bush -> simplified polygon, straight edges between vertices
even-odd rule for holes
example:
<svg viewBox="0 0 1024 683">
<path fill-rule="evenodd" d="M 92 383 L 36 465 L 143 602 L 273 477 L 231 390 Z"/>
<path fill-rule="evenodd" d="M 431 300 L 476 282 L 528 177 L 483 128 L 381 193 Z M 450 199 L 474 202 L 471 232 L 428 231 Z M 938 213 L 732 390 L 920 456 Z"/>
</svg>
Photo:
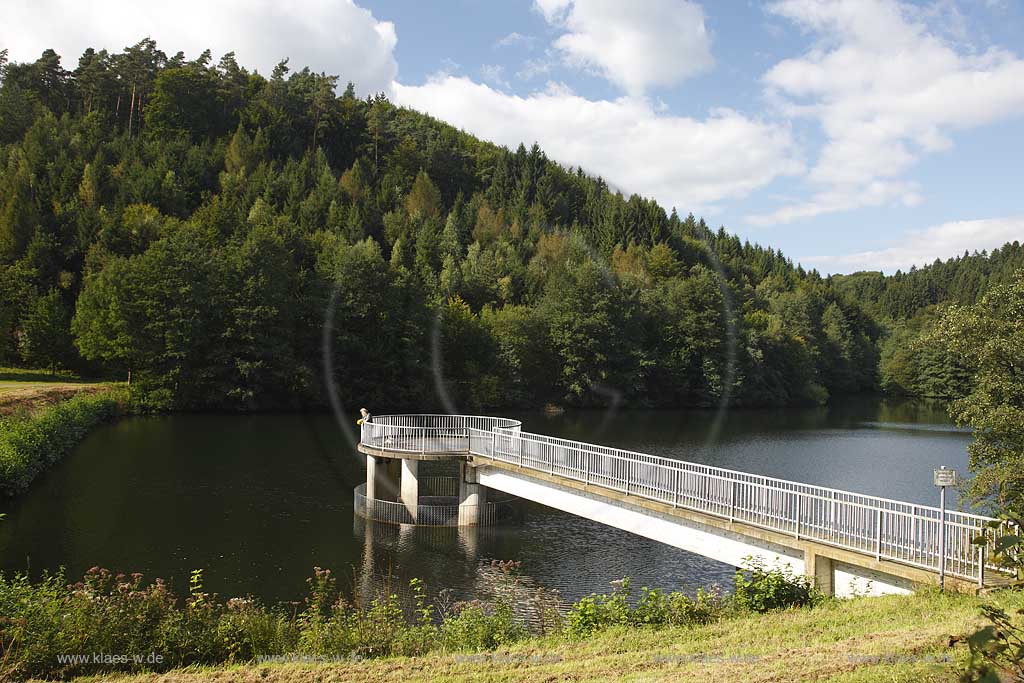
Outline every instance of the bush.
<svg viewBox="0 0 1024 683">
<path fill-rule="evenodd" d="M 987 683 L 991 681 L 1014 680 L 1024 680 L 1024 609 L 1011 613 L 992 604 L 984 604 L 980 609 L 989 623 L 968 636 L 967 641 L 970 653 L 965 670 L 961 674 L 960 683 Z M 1019 590 L 1024 584 L 1024 536 L 1019 532 L 1024 526 L 1024 515 L 1002 511 L 998 520 L 988 523 L 985 533 L 972 540 L 973 544 L 991 548 L 989 560 L 1015 577 L 1011 587 Z"/>
<path fill-rule="evenodd" d="M 251 598 L 235 598 L 225 601 L 204 591 L 201 571 L 193 572 L 187 597 L 175 597 L 160 579 L 145 586 L 140 574 L 124 575 L 93 567 L 78 584 L 67 585 L 60 573 L 33 583 L 23 575 L 0 576 L 0 680 L 38 678 L 59 679 L 116 672 L 161 671 L 185 666 L 251 662 L 263 657 L 292 654 L 357 659 L 391 656 L 417 656 L 439 649 L 451 652 L 481 652 L 503 647 L 531 636 L 513 598 L 500 596 L 493 600 L 458 603 L 440 615 L 428 601 L 421 581 L 410 581 L 411 602 L 404 607 L 395 594 L 382 595 L 365 607 L 345 601 L 330 570 L 315 568 L 302 609 L 267 608 Z M 579 640 L 611 627 L 653 628 L 711 623 L 729 613 L 732 604 L 716 591 L 699 591 L 695 597 L 643 588 L 635 604 L 631 604 L 629 579 L 623 579 L 610 595 L 591 595 L 570 606 L 565 635 Z M 814 604 L 820 597 L 803 579 L 783 570 L 767 570 L 752 562 L 737 581 L 737 603 L 750 610 L 762 611 L 795 605 Z M 121 663 L 67 660 L 67 655 L 91 655 L 97 653 L 123 654 L 140 659 Z"/>
<path fill-rule="evenodd" d="M 630 580 L 625 578 L 619 582 L 615 582 L 612 594 L 593 594 L 574 603 L 569 610 L 566 631 L 571 638 L 585 638 L 610 627 L 628 624 L 630 619 L 630 607 L 628 601 L 630 590 Z"/>
<path fill-rule="evenodd" d="M 666 592 L 656 589 L 642 588 L 640 597 L 632 607 L 630 603 L 631 586 L 628 577 L 613 584 L 614 589 L 611 595 L 593 595 L 583 598 L 571 606 L 568 614 L 566 632 L 569 637 L 578 639 L 585 638 L 613 626 L 654 627 L 699 625 L 710 623 L 724 615 L 727 609 L 727 604 L 717 587 L 710 590 L 700 589 L 694 599 L 679 591 Z"/>
<path fill-rule="evenodd" d="M 814 606 L 824 600 L 824 595 L 814 587 L 813 582 L 809 577 L 795 575 L 788 565 L 783 568 L 767 568 L 760 558 L 747 557 L 744 561 L 744 567 L 736 572 L 734 601 L 739 609 L 760 613 L 792 607 Z"/>
<path fill-rule="evenodd" d="M 24 490 L 39 473 L 63 457 L 98 423 L 109 420 L 118 415 L 126 400 L 125 393 L 119 389 L 92 394 L 81 394 L 32 414 L 23 414 L 0 419 L 0 495 L 11 496 Z"/>
<path fill-rule="evenodd" d="M 516 642 L 525 638 L 529 635 L 526 627 L 515 619 L 512 607 L 507 601 L 500 600 L 490 605 L 479 601 L 474 601 L 458 605 L 454 614 L 444 620 L 441 629 L 441 642 L 447 651 L 469 651 L 474 652 L 490 650 Z"/>
<path fill-rule="evenodd" d="M 631 612 L 629 622 L 635 626 L 685 626 L 707 624 L 720 617 L 725 611 L 725 604 L 718 589 L 710 590 L 700 589 L 694 599 L 676 590 L 667 594 L 657 589 L 652 590 L 644 587 L 635 609 Z"/>
</svg>

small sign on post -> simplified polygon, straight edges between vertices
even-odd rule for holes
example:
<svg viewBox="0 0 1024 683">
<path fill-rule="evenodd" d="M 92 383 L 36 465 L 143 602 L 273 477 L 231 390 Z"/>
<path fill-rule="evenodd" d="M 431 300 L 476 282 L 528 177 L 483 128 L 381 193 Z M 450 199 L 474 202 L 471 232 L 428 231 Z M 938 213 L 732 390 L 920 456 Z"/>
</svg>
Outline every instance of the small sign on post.
<svg viewBox="0 0 1024 683">
<path fill-rule="evenodd" d="M 934 486 L 941 487 L 955 486 L 957 483 L 957 471 L 944 466 L 934 470 Z"/>
<path fill-rule="evenodd" d="M 944 585 L 946 558 L 946 488 L 957 484 L 957 471 L 943 466 L 933 471 L 934 485 L 940 488 L 939 548 L 938 558 L 939 572 L 939 583 L 940 591 L 944 589 Z"/>
</svg>

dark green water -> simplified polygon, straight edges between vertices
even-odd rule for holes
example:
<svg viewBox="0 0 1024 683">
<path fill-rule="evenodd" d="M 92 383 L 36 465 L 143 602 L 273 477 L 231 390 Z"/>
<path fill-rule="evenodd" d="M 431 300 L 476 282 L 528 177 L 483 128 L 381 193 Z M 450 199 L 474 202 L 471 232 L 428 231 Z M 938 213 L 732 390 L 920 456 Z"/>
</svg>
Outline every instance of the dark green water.
<svg viewBox="0 0 1024 683">
<path fill-rule="evenodd" d="M 520 559 L 523 573 L 571 598 L 608 588 L 609 582 L 628 574 L 636 584 L 671 588 L 730 582 L 730 567 L 537 505 L 528 506 L 521 524 L 485 530 L 415 529 L 368 523 L 352 515 L 352 488 L 364 479 L 362 462 L 330 415 L 271 415 L 249 416 L 182 415 L 128 419 L 96 430 L 64 461 L 43 476 L 28 493 L 6 504 L 7 519 L 0 525 L 0 568 L 7 572 L 28 569 L 34 573 L 64 567 L 71 578 L 96 565 L 168 578 L 179 591 L 185 588 L 190 569 L 204 568 L 207 588 L 225 595 L 254 594 L 269 602 L 300 599 L 313 566 L 331 567 L 354 588 L 370 591 L 392 576 L 397 583 L 417 575 L 435 589 L 452 588 L 458 596 L 473 594 L 480 559 Z M 931 483 L 931 469 L 944 464 L 966 472 L 968 434 L 951 427 L 940 404 L 855 399 L 820 409 L 716 413 L 693 411 L 581 412 L 550 418 L 537 414 L 516 415 L 528 430 L 921 503 L 936 503 L 937 494 Z"/>
</svg>

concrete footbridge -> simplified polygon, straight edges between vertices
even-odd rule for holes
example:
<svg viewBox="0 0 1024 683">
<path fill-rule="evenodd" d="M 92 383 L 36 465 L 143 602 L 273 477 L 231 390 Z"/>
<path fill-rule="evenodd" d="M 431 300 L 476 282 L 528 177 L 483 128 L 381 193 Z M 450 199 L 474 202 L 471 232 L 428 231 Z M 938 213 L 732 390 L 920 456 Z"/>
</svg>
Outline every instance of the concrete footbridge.
<svg viewBox="0 0 1024 683">
<path fill-rule="evenodd" d="M 590 519 L 738 567 L 747 556 L 757 556 L 770 565 L 784 565 L 813 578 L 820 589 L 836 595 L 902 593 L 922 585 L 938 583 L 941 569 L 947 586 L 968 591 L 1006 581 L 1004 576 L 988 563 L 989 547 L 972 543 L 992 520 L 988 517 L 876 497 L 521 431 L 520 421 L 496 417 L 451 415 L 384 415 L 362 424 L 358 450 L 367 456 L 367 482 L 356 489 L 356 512 L 372 519 L 397 523 L 466 526 L 493 524 L 501 518 L 500 496 L 515 496 Z M 446 495 L 430 495 L 419 475 L 420 461 L 457 460 L 461 475 L 443 486 Z"/>
</svg>

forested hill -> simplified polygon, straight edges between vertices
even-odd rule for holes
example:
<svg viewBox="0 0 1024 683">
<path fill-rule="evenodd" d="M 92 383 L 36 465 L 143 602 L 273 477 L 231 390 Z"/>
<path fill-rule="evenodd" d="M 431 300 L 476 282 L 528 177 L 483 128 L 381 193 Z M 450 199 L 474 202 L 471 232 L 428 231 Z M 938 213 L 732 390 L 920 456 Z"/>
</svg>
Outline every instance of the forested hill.
<svg viewBox="0 0 1024 683">
<path fill-rule="evenodd" d="M 838 290 L 865 304 L 874 315 L 891 320 L 902 320 L 911 318 L 928 307 L 951 302 L 966 305 L 977 303 L 990 285 L 1009 283 L 1016 272 L 1024 268 L 1024 247 L 1018 242 L 1013 242 L 991 252 L 969 253 L 943 261 L 939 260 L 921 269 L 913 268 L 906 273 L 898 272 L 889 278 L 878 272 L 865 272 L 835 276 L 830 279 Z"/>
<path fill-rule="evenodd" d="M 229 54 L 214 62 L 208 52 L 193 61 L 165 54 L 147 39 L 117 54 L 88 50 L 70 72 L 50 50 L 34 63 L 0 64 L 0 363 L 63 367 L 132 378 L 139 397 L 154 407 L 259 409 L 325 404 L 326 371 L 345 404 L 427 407 L 446 394 L 459 410 L 552 402 L 584 405 L 622 401 L 637 405 L 770 405 L 824 401 L 830 394 L 876 390 L 881 344 L 889 326 L 883 301 L 897 280 L 865 275 L 825 279 L 801 269 L 779 253 L 666 211 L 650 199 L 613 193 L 602 180 L 552 162 L 537 146 L 513 151 L 483 141 L 417 112 L 395 107 L 382 96 L 360 100 L 351 85 L 338 96 L 338 78 L 279 65 L 268 78 L 247 71 Z"/>
<path fill-rule="evenodd" d="M 1017 241 L 991 251 L 964 255 L 887 277 L 878 272 L 864 272 L 829 278 L 834 288 L 862 303 L 875 319 L 880 320 L 886 331 L 881 344 L 880 376 L 883 390 L 890 393 L 944 397 L 959 396 L 968 390 L 969 373 L 939 345 L 926 342 L 942 308 L 949 304 L 971 305 L 977 303 L 992 285 L 1007 284 L 1024 272 L 1024 247 Z"/>
</svg>

